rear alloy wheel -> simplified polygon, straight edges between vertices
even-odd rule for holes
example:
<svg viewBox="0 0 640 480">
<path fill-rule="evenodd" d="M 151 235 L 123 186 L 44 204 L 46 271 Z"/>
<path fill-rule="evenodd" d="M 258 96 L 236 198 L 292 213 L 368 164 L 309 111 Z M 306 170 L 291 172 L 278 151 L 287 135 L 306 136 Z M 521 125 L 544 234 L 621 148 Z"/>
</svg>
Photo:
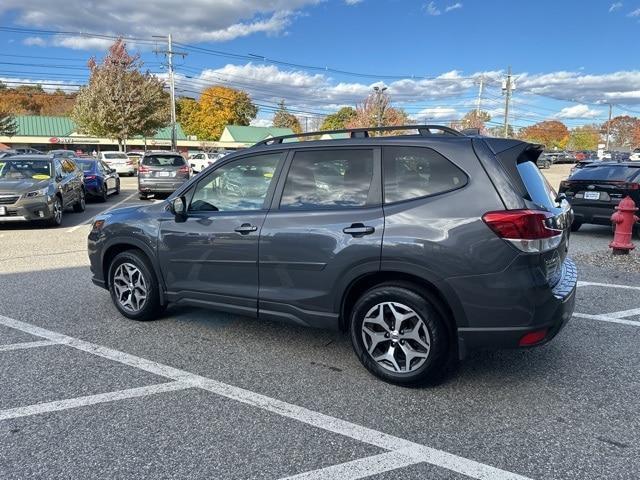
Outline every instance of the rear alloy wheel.
<svg viewBox="0 0 640 480">
<path fill-rule="evenodd" d="M 120 180 L 118 179 L 117 181 L 115 193 L 113 194 L 118 195 L 120 194 L 121 187 L 120 186 Z"/>
<path fill-rule="evenodd" d="M 111 263 L 108 276 L 109 288 L 113 302 L 118 309 L 125 317 L 136 320 L 151 320 L 157 318 L 163 309 L 159 300 L 159 284 L 152 268 L 142 254 L 135 251 L 126 251 L 117 255 Z"/>
<path fill-rule="evenodd" d="M 81 213 L 85 211 L 86 207 L 86 199 L 84 190 L 83 189 L 79 192 L 80 197 L 76 203 L 75 203 L 73 208 L 76 213 Z"/>
<path fill-rule="evenodd" d="M 108 194 L 107 185 L 105 184 L 103 184 L 101 189 L 101 193 L 99 198 L 101 202 L 106 202 L 108 199 Z"/>
<path fill-rule="evenodd" d="M 442 318 L 434 306 L 425 298 L 403 284 L 385 284 L 367 291 L 355 304 L 351 317 L 351 338 L 354 349 L 362 363 L 371 373 L 388 382 L 408 386 L 414 386 L 437 381 L 445 371 L 445 364 L 449 350 L 446 331 Z"/>
<path fill-rule="evenodd" d="M 56 196 L 54 199 L 54 202 L 51 208 L 51 212 L 52 214 L 51 218 L 47 222 L 49 226 L 57 227 L 61 225 L 62 221 L 63 212 L 63 208 L 62 203 L 60 197 Z"/>
</svg>

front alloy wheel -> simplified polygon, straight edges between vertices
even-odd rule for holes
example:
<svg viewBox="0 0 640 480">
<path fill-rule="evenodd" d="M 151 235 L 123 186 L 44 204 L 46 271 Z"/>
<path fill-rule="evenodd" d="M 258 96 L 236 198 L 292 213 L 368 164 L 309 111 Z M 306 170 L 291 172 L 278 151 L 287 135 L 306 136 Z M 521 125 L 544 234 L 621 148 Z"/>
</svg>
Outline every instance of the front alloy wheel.
<svg viewBox="0 0 640 480">
<path fill-rule="evenodd" d="M 128 312 L 135 314 L 141 311 L 144 306 L 148 296 L 148 290 L 147 283 L 142 273 L 138 267 L 131 263 L 122 263 L 116 269 L 113 278 L 113 286 L 116 300 L 121 308 Z"/>
<path fill-rule="evenodd" d="M 63 211 L 63 207 L 60 198 L 56 196 L 54 200 L 53 204 L 51 208 L 51 217 L 48 222 L 50 226 L 54 226 L 55 227 L 61 225 L 62 221 Z"/>
</svg>

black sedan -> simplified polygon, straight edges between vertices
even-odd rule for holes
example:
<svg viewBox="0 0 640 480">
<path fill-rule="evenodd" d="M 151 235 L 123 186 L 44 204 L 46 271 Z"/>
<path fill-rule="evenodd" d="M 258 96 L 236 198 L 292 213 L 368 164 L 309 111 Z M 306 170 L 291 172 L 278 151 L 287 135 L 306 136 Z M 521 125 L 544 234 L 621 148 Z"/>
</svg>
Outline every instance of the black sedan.
<svg viewBox="0 0 640 480">
<path fill-rule="evenodd" d="M 615 208 L 624 197 L 629 196 L 640 206 L 640 162 L 611 162 L 600 161 L 585 164 L 582 168 L 574 170 L 568 178 L 560 183 L 560 193 L 564 193 L 571 204 L 574 212 L 574 220 L 572 226 L 572 231 L 577 231 L 584 223 L 604 225 L 611 225 L 610 217 L 614 213 Z"/>
</svg>

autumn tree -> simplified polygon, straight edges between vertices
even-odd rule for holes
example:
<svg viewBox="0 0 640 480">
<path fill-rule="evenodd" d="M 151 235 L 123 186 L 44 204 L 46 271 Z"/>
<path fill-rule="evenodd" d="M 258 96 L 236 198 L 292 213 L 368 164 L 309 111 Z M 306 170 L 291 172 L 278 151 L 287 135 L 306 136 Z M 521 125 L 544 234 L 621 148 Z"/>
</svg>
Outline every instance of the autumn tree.
<svg viewBox="0 0 640 480">
<path fill-rule="evenodd" d="M 357 114 L 355 109 L 351 107 L 341 107 L 336 113 L 328 115 L 324 120 L 321 126 L 320 125 L 320 130 L 336 130 L 345 129 L 347 124 L 355 118 Z"/>
<path fill-rule="evenodd" d="M 633 142 L 633 147 L 637 148 L 640 147 L 640 125 L 639 125 L 634 129 L 633 136 L 632 140 Z"/>
<path fill-rule="evenodd" d="M 163 82 L 148 72 L 141 71 L 143 65 L 138 55 L 132 56 L 127 51 L 125 42 L 119 38 L 110 48 L 100 65 L 92 57 L 89 62 L 90 76 L 89 85 L 80 89 L 72 115 L 79 128 L 80 133 L 116 139 L 121 151 L 126 145 L 126 139 L 140 135 L 152 136 L 159 129 L 167 125 L 169 118 L 169 96 L 164 90 Z"/>
<path fill-rule="evenodd" d="M 41 85 L 23 85 L 13 88 L 8 87 L 3 84 L 0 88 L 0 111 L 2 111 L 16 115 L 57 115 L 66 116 L 70 114 L 73 108 L 75 100 L 75 93 L 71 92 L 65 92 L 59 89 L 53 92 L 49 92 L 44 90 Z"/>
<path fill-rule="evenodd" d="M 289 112 L 285 104 L 285 100 L 283 98 L 278 105 L 278 109 L 275 113 L 273 119 L 273 126 L 279 128 L 290 128 L 294 133 L 298 134 L 302 132 L 302 129 L 299 121 L 297 117 Z"/>
<path fill-rule="evenodd" d="M 600 135 L 599 128 L 594 125 L 586 125 L 582 126 L 576 127 L 571 130 L 567 147 L 573 150 L 596 150 L 597 146 L 600 141 Z"/>
<path fill-rule="evenodd" d="M 609 121 L 603 123 L 601 132 L 606 136 L 607 131 L 610 131 L 610 138 L 612 146 L 629 148 L 633 146 L 634 142 L 634 133 L 640 124 L 640 120 L 636 117 L 626 115 L 614 117 L 609 123 Z"/>
<path fill-rule="evenodd" d="M 346 123 L 346 128 L 371 128 L 379 125 L 383 126 L 398 126 L 410 123 L 408 116 L 404 110 L 397 108 L 391 107 L 391 97 L 385 92 L 374 92 L 365 98 L 362 103 L 358 104 L 356 108 L 356 115 Z M 393 132 L 383 133 L 382 134 L 398 135 L 397 131 Z"/>
<path fill-rule="evenodd" d="M 564 149 L 569 139 L 569 130 L 563 123 L 557 120 L 550 120 L 537 123 L 533 125 L 521 129 L 519 135 L 521 139 L 534 143 L 544 144 L 549 149 L 553 148 Z"/>
<path fill-rule="evenodd" d="M 481 110 L 471 110 L 460 119 L 459 121 L 455 122 L 455 127 L 461 130 L 466 129 L 478 129 L 484 132 L 486 123 L 491 120 L 491 116 L 488 112 Z"/>
<path fill-rule="evenodd" d="M 17 134 L 17 124 L 13 115 L 5 112 L 0 112 L 0 136 L 6 136 L 11 137 Z"/>
<path fill-rule="evenodd" d="M 218 140 L 224 129 L 227 125 L 249 125 L 258 113 L 258 108 L 253 104 L 249 95 L 243 91 L 221 86 L 212 86 L 203 91 L 198 100 L 185 98 L 178 101 L 177 110 L 177 117 L 186 134 L 197 136 L 199 140 Z"/>
</svg>

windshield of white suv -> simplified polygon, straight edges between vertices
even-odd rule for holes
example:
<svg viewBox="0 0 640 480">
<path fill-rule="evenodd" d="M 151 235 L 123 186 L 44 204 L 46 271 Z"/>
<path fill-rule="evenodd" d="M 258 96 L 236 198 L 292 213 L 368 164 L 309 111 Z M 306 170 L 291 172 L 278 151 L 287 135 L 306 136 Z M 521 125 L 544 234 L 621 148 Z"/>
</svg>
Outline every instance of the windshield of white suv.
<svg viewBox="0 0 640 480">
<path fill-rule="evenodd" d="M 104 153 L 103 155 L 105 159 L 110 160 L 117 159 L 121 159 L 128 160 L 128 156 L 124 153 Z"/>
</svg>

